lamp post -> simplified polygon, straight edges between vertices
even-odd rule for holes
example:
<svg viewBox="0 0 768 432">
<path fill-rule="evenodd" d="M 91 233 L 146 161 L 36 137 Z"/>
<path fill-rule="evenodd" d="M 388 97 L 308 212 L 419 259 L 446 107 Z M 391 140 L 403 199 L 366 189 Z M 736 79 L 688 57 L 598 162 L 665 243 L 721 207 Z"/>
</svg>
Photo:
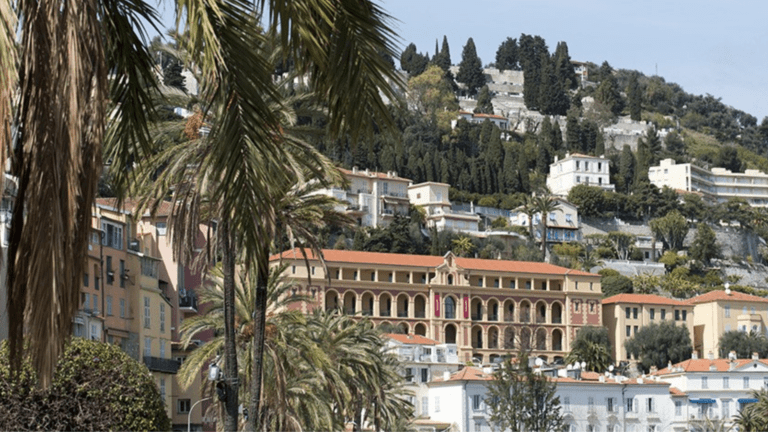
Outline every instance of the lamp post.
<svg viewBox="0 0 768 432">
<path fill-rule="evenodd" d="M 191 432 L 191 415 L 194 408 L 196 406 L 202 402 L 211 399 L 211 397 L 208 397 L 203 399 L 199 400 L 192 405 L 189 411 L 188 416 L 188 432 Z"/>
</svg>

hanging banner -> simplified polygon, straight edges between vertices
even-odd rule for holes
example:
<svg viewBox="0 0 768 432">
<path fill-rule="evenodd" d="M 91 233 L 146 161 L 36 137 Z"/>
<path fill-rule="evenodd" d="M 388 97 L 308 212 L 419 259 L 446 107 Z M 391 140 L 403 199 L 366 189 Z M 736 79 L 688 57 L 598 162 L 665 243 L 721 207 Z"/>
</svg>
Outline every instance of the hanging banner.
<svg viewBox="0 0 768 432">
<path fill-rule="evenodd" d="M 440 317 L 440 294 L 435 293 L 434 298 L 434 312 L 435 310 L 434 316 L 436 317 Z"/>
<path fill-rule="evenodd" d="M 463 299 L 464 318 L 467 319 L 469 318 L 469 297 L 465 295 Z"/>
</svg>

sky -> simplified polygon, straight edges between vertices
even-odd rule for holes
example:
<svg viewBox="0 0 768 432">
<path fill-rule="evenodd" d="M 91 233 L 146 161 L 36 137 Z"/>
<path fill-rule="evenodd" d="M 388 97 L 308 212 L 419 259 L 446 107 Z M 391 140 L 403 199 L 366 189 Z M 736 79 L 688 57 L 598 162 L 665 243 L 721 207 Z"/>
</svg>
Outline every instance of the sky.
<svg viewBox="0 0 768 432">
<path fill-rule="evenodd" d="M 460 63 L 462 49 L 469 37 L 473 38 L 479 55 L 484 65 L 494 61 L 497 48 L 507 37 L 518 38 L 522 33 L 544 37 L 552 53 L 559 41 L 566 41 L 572 59 L 600 64 L 606 60 L 615 69 L 637 70 L 649 76 L 656 74 L 681 86 L 686 92 L 697 95 L 712 94 L 726 104 L 755 116 L 760 122 L 768 113 L 768 0 L 736 0 L 731 2 L 704 0 L 474 0 L 376 0 L 393 18 L 392 26 L 399 35 L 400 52 L 410 43 L 415 43 L 419 52 L 434 54 L 436 39 L 441 45 L 444 34 L 448 38 L 452 63 Z M 161 2 L 159 10 L 166 28 L 171 26 L 173 11 L 167 2 Z"/>
</svg>

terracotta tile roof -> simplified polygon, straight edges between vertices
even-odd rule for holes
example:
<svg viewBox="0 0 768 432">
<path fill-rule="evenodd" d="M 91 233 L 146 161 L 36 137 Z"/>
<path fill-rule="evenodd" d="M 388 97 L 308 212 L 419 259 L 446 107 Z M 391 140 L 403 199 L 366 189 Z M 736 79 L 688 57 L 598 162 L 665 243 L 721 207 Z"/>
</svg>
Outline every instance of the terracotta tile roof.
<svg viewBox="0 0 768 432">
<path fill-rule="evenodd" d="M 96 204 L 117 210 L 117 198 L 96 198 Z M 123 200 L 121 211 L 122 210 L 132 214 L 137 209 L 137 201 L 129 198 Z M 163 201 L 158 207 L 156 215 L 159 216 L 167 216 L 171 214 L 171 203 L 168 201 Z"/>
<path fill-rule="evenodd" d="M 411 180 L 409 179 L 397 176 L 393 177 L 388 177 L 387 173 L 383 173 L 372 171 L 370 171 L 367 173 L 363 170 L 358 169 L 356 173 L 351 170 L 348 170 L 343 168 L 339 168 L 340 171 L 347 176 L 354 176 L 368 178 L 373 178 L 394 180 L 404 182 L 411 182 Z"/>
<path fill-rule="evenodd" d="M 435 268 L 444 263 L 444 257 L 434 256 L 398 254 L 339 250 L 323 250 L 323 255 L 327 263 L 372 264 L 410 267 Z M 600 277 L 600 275 L 539 262 L 530 262 L 467 258 L 460 258 L 455 258 L 456 264 L 464 269 L 513 273 L 527 273 L 557 275 L 572 275 Z M 270 260 L 277 260 L 281 255 L 283 259 L 304 259 L 299 249 L 285 251 L 279 256 L 272 256 Z M 306 252 L 309 259 L 314 259 L 314 254 L 308 250 Z"/>
<path fill-rule="evenodd" d="M 686 396 L 687 394 L 678 389 L 678 388 L 670 386 L 670 395 L 673 396 Z"/>
<path fill-rule="evenodd" d="M 687 300 L 686 303 L 693 304 L 698 304 L 716 301 L 738 301 L 749 302 L 768 303 L 768 299 L 731 290 L 729 295 L 723 290 L 714 290 L 703 294 L 702 294 Z"/>
<path fill-rule="evenodd" d="M 601 374 L 594 372 L 581 372 L 581 379 L 577 379 L 569 377 L 558 377 L 554 379 L 557 383 L 574 383 L 589 384 L 612 385 L 669 385 L 669 383 L 648 378 L 644 379 L 642 383 L 638 382 L 638 378 L 628 379 L 617 381 L 614 376 L 606 377 L 604 382 L 600 382 L 600 378 Z"/>
<path fill-rule="evenodd" d="M 433 380 L 434 382 L 463 381 L 485 381 L 492 380 L 492 374 L 488 374 L 484 373 L 481 369 L 473 367 L 465 367 L 458 372 L 453 372 L 448 380 L 444 380 L 442 376 L 437 377 Z"/>
<path fill-rule="evenodd" d="M 653 375 L 662 375 L 678 373 L 677 369 L 682 368 L 682 371 L 687 372 L 708 372 L 713 371 L 709 368 L 714 365 L 715 369 L 713 372 L 726 372 L 730 370 L 730 360 L 726 359 L 716 359 L 712 360 L 706 359 L 690 359 L 673 365 L 671 370 L 669 367 L 660 370 Z M 734 367 L 737 369 L 756 360 L 751 359 L 736 359 Z M 764 359 L 758 360 L 758 362 L 768 365 L 768 360 Z"/>
<path fill-rule="evenodd" d="M 410 334 L 397 334 L 391 333 L 389 334 L 385 334 L 384 336 L 404 344 L 409 344 L 432 345 L 436 345 L 440 342 L 420 335 Z"/>
<path fill-rule="evenodd" d="M 683 306 L 689 306 L 686 302 L 670 298 L 649 294 L 625 294 L 619 294 L 603 299 L 602 302 L 605 306 L 607 304 L 628 303 L 649 304 L 660 305 Z"/>
</svg>

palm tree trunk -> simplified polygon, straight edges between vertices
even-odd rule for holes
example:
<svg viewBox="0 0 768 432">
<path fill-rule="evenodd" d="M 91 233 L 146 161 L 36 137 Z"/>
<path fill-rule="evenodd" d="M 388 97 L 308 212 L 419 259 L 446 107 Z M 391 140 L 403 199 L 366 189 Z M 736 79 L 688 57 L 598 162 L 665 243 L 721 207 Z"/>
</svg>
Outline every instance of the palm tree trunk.
<svg viewBox="0 0 768 432">
<path fill-rule="evenodd" d="M 260 404 L 262 381 L 263 355 L 264 348 L 267 299 L 267 286 L 269 275 L 269 267 L 268 263 L 269 257 L 267 249 L 260 252 L 260 258 L 258 263 L 257 284 L 255 299 L 254 315 L 253 320 L 254 324 L 252 369 L 251 386 L 251 403 L 249 411 L 251 414 L 248 421 L 248 429 L 255 431 L 259 430 L 261 413 Z"/>
<path fill-rule="evenodd" d="M 547 255 L 546 243 L 547 239 L 547 226 L 546 219 L 548 216 L 548 214 L 543 214 L 541 223 L 542 225 L 541 243 L 541 247 L 543 255 L 544 262 L 550 263 Z"/>
<path fill-rule="evenodd" d="M 228 215 L 223 215 L 221 229 L 221 236 L 223 275 L 224 299 L 225 343 L 225 376 L 224 380 L 226 392 L 225 404 L 224 431 L 238 431 L 238 392 L 239 388 L 237 356 L 235 338 L 235 256 L 231 239 Z"/>
</svg>

